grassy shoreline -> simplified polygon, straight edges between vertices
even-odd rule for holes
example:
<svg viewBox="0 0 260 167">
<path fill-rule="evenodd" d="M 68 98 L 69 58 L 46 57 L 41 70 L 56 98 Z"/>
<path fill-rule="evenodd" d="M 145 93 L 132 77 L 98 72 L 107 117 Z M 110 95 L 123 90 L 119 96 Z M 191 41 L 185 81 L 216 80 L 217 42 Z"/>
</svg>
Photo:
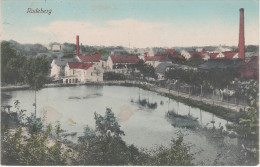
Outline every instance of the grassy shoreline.
<svg viewBox="0 0 260 167">
<path fill-rule="evenodd" d="M 236 112 L 230 109 L 225 108 L 220 106 L 217 106 L 210 104 L 205 103 L 201 101 L 197 101 L 187 98 L 179 96 L 176 96 L 172 94 L 166 93 L 162 94 L 167 97 L 175 100 L 175 101 L 183 103 L 190 106 L 194 108 L 198 108 L 207 112 L 215 114 L 217 116 L 232 122 L 238 122 L 239 119 L 241 115 L 241 112 Z"/>
</svg>

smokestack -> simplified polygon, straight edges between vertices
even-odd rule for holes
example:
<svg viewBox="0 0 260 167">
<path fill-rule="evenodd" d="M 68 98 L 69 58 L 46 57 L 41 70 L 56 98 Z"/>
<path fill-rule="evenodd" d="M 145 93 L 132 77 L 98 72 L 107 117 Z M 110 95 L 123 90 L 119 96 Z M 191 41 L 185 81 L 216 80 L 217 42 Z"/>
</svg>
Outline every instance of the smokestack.
<svg viewBox="0 0 260 167">
<path fill-rule="evenodd" d="M 76 55 L 79 56 L 79 35 L 77 35 L 76 38 Z"/>
<path fill-rule="evenodd" d="M 245 44 L 244 29 L 244 8 L 240 8 L 240 19 L 239 34 L 239 38 L 238 51 L 239 53 L 238 52 L 238 57 L 244 61 L 245 61 Z"/>
</svg>

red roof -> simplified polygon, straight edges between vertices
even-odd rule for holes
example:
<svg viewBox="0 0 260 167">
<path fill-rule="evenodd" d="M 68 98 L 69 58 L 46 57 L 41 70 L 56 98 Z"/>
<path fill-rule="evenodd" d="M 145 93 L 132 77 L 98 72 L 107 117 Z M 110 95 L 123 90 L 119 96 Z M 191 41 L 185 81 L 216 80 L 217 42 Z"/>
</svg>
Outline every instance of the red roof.
<svg viewBox="0 0 260 167">
<path fill-rule="evenodd" d="M 168 53 L 174 53 L 175 51 L 175 49 L 166 49 L 164 50 Z"/>
<path fill-rule="evenodd" d="M 210 59 L 233 59 L 233 57 L 238 53 L 235 51 L 226 51 L 224 52 L 220 52 L 225 56 L 223 57 L 217 57 L 218 54 L 221 54 L 219 53 L 209 53 L 210 57 Z"/>
<path fill-rule="evenodd" d="M 225 56 L 226 59 L 233 59 L 233 57 L 238 53 L 234 51 L 225 51 L 227 52 L 222 52 Z"/>
<path fill-rule="evenodd" d="M 172 59 L 173 58 L 185 59 L 185 57 L 180 54 L 176 54 L 178 55 L 171 55 Z"/>
<path fill-rule="evenodd" d="M 113 63 L 113 64 L 122 63 L 138 63 L 140 60 L 138 57 L 134 56 L 117 55 L 110 55 L 111 59 Z"/>
<path fill-rule="evenodd" d="M 259 56 L 256 56 L 254 57 L 248 62 L 238 69 L 237 74 L 238 77 L 241 78 L 253 79 L 258 80 L 259 78 Z"/>
<path fill-rule="evenodd" d="M 157 55 L 155 56 L 145 56 L 145 61 L 172 61 L 167 57 L 169 56 L 161 55 Z"/>
<path fill-rule="evenodd" d="M 68 62 L 68 65 L 70 69 L 81 69 L 86 70 L 93 66 L 94 63 L 90 63 L 76 62 Z"/>
<path fill-rule="evenodd" d="M 224 57 L 214 57 L 217 59 L 233 59 L 233 57 L 238 53 L 234 51 L 226 51 L 221 53 L 224 54 Z"/>
<path fill-rule="evenodd" d="M 98 53 L 94 53 L 94 54 L 90 56 L 86 55 L 82 55 L 78 56 L 81 61 L 84 62 L 100 62 L 98 61 L 102 60 L 102 56 Z"/>
<path fill-rule="evenodd" d="M 209 53 L 210 57 L 210 59 L 215 59 L 216 57 L 219 53 Z"/>
</svg>

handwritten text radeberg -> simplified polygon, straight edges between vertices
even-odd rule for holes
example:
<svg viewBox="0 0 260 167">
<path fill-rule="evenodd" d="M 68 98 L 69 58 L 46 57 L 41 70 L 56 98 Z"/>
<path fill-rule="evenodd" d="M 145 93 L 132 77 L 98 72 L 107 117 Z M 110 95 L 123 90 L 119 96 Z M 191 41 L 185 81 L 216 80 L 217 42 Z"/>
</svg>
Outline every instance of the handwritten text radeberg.
<svg viewBox="0 0 260 167">
<path fill-rule="evenodd" d="M 27 9 L 27 13 L 36 13 L 45 14 L 45 13 L 49 15 L 52 13 L 52 9 L 44 10 L 46 9 L 39 8 L 41 9 L 37 8 L 35 9 L 29 8 Z"/>
</svg>

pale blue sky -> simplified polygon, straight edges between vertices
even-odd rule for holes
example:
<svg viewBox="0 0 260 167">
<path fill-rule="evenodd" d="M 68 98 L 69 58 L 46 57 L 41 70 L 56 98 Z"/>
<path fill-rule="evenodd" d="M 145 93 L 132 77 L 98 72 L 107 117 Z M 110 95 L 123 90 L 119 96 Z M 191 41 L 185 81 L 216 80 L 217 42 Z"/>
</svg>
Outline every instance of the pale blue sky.
<svg viewBox="0 0 260 167">
<path fill-rule="evenodd" d="M 258 0 L 130 0 L 54 0 L 2 0 L 2 39 L 8 40 L 12 39 L 22 43 L 34 43 L 36 42 L 46 44 L 50 42 L 74 42 L 76 33 L 80 35 L 81 43 L 92 45 L 119 45 L 139 47 L 154 46 L 191 46 L 227 44 L 228 45 L 237 45 L 238 35 L 239 13 L 239 8 L 245 8 L 245 32 L 247 44 L 258 44 L 259 29 Z M 52 9 L 51 15 L 45 14 L 30 14 L 26 13 L 28 8 L 36 9 L 34 8 Z"/>
</svg>

